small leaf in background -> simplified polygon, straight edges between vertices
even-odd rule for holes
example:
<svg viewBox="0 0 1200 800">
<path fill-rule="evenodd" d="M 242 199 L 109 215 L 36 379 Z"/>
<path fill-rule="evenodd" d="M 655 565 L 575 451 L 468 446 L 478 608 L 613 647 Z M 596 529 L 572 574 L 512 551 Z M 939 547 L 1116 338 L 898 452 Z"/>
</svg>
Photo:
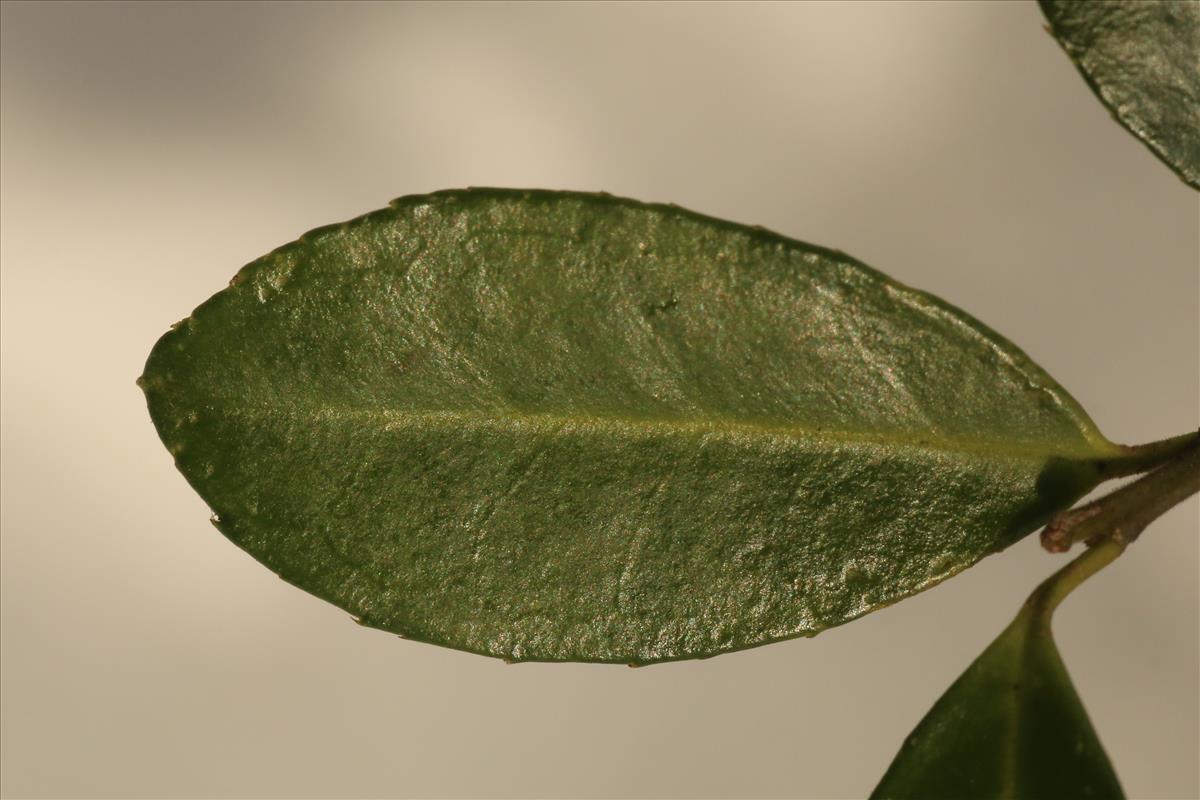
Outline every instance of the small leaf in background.
<svg viewBox="0 0 1200 800">
<path fill-rule="evenodd" d="M 1054 607 L 1079 582 L 1117 556 L 1124 546 L 1108 541 L 1067 566 L 1039 588 L 1008 627 L 950 687 L 908 737 L 872 796 L 872 800 L 1058 800 L 1069 797 L 1096 800 L 1124 797 L 1120 784 L 1078 697 L 1051 636 L 1050 620 Z"/>
<path fill-rule="evenodd" d="M 575 193 L 469 190 L 403 198 L 385 210 L 314 232 L 256 261 L 157 343 L 141 380 L 160 436 L 226 536 L 287 580 L 351 612 L 365 624 L 412 638 L 513 660 L 572 660 L 640 663 L 705 656 L 818 632 L 925 589 L 1013 542 L 1089 491 L 1101 476 L 1098 461 L 1126 453 L 1103 438 L 1072 398 L 1017 348 L 958 309 L 892 281 L 843 254 L 670 207 Z"/>
<path fill-rule="evenodd" d="M 1189 0 L 1039 0 L 1052 31 L 1098 97 L 1122 125 L 1132 132 L 1192 187 L 1200 189 L 1200 2 Z"/>
</svg>

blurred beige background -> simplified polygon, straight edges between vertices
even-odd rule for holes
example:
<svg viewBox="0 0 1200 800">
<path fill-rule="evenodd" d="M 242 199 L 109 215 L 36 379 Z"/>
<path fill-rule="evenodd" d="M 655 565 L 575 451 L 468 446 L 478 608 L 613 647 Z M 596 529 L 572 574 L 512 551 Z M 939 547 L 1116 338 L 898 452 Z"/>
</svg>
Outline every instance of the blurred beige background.
<svg viewBox="0 0 1200 800">
<path fill-rule="evenodd" d="M 601 190 L 751 223 L 839 249 L 963 307 L 1016 341 L 1075 394 L 1113 440 L 1141 443 L 1197 427 L 1200 210 L 1197 197 L 1111 120 L 1049 37 L 1033 3 L 552 5 L 4 4 L 2 8 L 2 396 L 2 785 L 5 796 L 856 797 L 869 793 L 913 724 L 1009 619 L 1032 586 L 1061 563 L 1028 540 L 931 592 L 824 635 L 702 661 L 638 669 L 585 665 L 514 665 L 410 642 L 353 625 L 346 614 L 283 583 L 220 536 L 158 441 L 134 382 L 155 339 L 254 258 L 313 227 L 376 209 L 395 196 L 469 184 Z M 1195 498 L 1163 519 L 1119 562 L 1076 594 L 1056 620 L 1063 655 L 1131 797 L 1198 796 L 1198 506 Z"/>
</svg>

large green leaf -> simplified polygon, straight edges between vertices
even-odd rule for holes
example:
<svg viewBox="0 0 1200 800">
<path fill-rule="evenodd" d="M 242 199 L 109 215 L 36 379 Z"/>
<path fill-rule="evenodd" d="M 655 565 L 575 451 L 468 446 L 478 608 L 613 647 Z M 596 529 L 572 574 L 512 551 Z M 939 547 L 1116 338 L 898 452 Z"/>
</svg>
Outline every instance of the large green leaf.
<svg viewBox="0 0 1200 800">
<path fill-rule="evenodd" d="M 1098 97 L 1121 124 L 1141 140 L 1190 185 L 1200 189 L 1200 1 L 1183 0 L 1039 0 L 1052 31 Z"/>
<path fill-rule="evenodd" d="M 1084 558 L 1072 563 L 1038 590 L 1014 620 L 945 693 L 908 737 L 871 798 L 877 800 L 1060 800 L 1067 798 L 1107 800 L 1124 796 L 1110 762 L 1073 687 L 1052 638 L 1050 620 L 1054 606 L 1071 587 L 1055 587 L 1055 583 L 1082 566 L 1095 555 L 1105 564 L 1119 553 L 1124 545 L 1110 541 Z"/>
<path fill-rule="evenodd" d="M 253 263 L 156 344 L 141 380 L 154 422 L 182 472 L 213 509 L 219 530 L 283 578 L 350 611 L 365 624 L 413 638 L 513 660 L 578 660 L 640 663 L 703 656 L 818 632 L 927 588 L 1019 538 L 1090 489 L 1100 476 L 1096 460 L 1120 456 L 1061 388 L 1009 342 L 937 299 L 898 284 L 845 255 L 671 207 L 574 193 L 469 190 L 406 198 L 352 222 L 312 232 Z"/>
</svg>

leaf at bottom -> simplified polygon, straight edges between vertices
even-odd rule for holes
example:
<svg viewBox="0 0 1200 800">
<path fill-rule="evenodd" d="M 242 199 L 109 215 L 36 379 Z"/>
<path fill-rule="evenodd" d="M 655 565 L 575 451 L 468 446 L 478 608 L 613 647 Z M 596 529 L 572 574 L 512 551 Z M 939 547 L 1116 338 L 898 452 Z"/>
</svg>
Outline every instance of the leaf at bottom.
<svg viewBox="0 0 1200 800">
<path fill-rule="evenodd" d="M 1097 800 L 1124 796 L 1110 762 L 1073 687 L 1052 638 L 1048 622 L 1027 607 L 946 692 L 910 734 L 871 798 L 971 799 L 1012 798 L 1090 798 Z"/>
</svg>

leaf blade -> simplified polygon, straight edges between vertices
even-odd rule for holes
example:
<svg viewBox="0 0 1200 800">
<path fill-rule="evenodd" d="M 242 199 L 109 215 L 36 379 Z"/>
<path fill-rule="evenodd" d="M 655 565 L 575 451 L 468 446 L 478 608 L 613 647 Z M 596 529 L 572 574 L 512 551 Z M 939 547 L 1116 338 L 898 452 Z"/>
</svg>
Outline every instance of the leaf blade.
<svg viewBox="0 0 1200 800">
<path fill-rule="evenodd" d="M 1119 123 L 1145 144 L 1153 153 L 1189 185 L 1200 190 L 1200 3 L 1151 0 L 1131 3 L 1108 0 L 1039 0 L 1052 32 L 1076 66 L 1092 90 Z"/>
<path fill-rule="evenodd" d="M 819 631 L 928 587 L 1028 532 L 1097 482 L 1094 460 L 1119 455 L 1068 395 L 1012 345 L 957 310 L 887 279 L 844 255 L 675 209 L 585 194 L 476 190 L 402 199 L 385 211 L 314 232 L 252 264 L 155 347 L 142 380 L 154 422 L 182 472 L 216 512 L 223 533 L 286 579 L 350 611 L 364 623 L 414 638 L 515 660 L 582 660 L 641 663 L 709 655 Z"/>
<path fill-rule="evenodd" d="M 1051 636 L 1048 614 L 1029 604 L 948 689 L 908 737 L 871 796 L 872 800 L 934 800 L 970 797 L 978 800 L 1063 797 L 1124 798 L 1123 790 L 1072 683 Z"/>
</svg>

